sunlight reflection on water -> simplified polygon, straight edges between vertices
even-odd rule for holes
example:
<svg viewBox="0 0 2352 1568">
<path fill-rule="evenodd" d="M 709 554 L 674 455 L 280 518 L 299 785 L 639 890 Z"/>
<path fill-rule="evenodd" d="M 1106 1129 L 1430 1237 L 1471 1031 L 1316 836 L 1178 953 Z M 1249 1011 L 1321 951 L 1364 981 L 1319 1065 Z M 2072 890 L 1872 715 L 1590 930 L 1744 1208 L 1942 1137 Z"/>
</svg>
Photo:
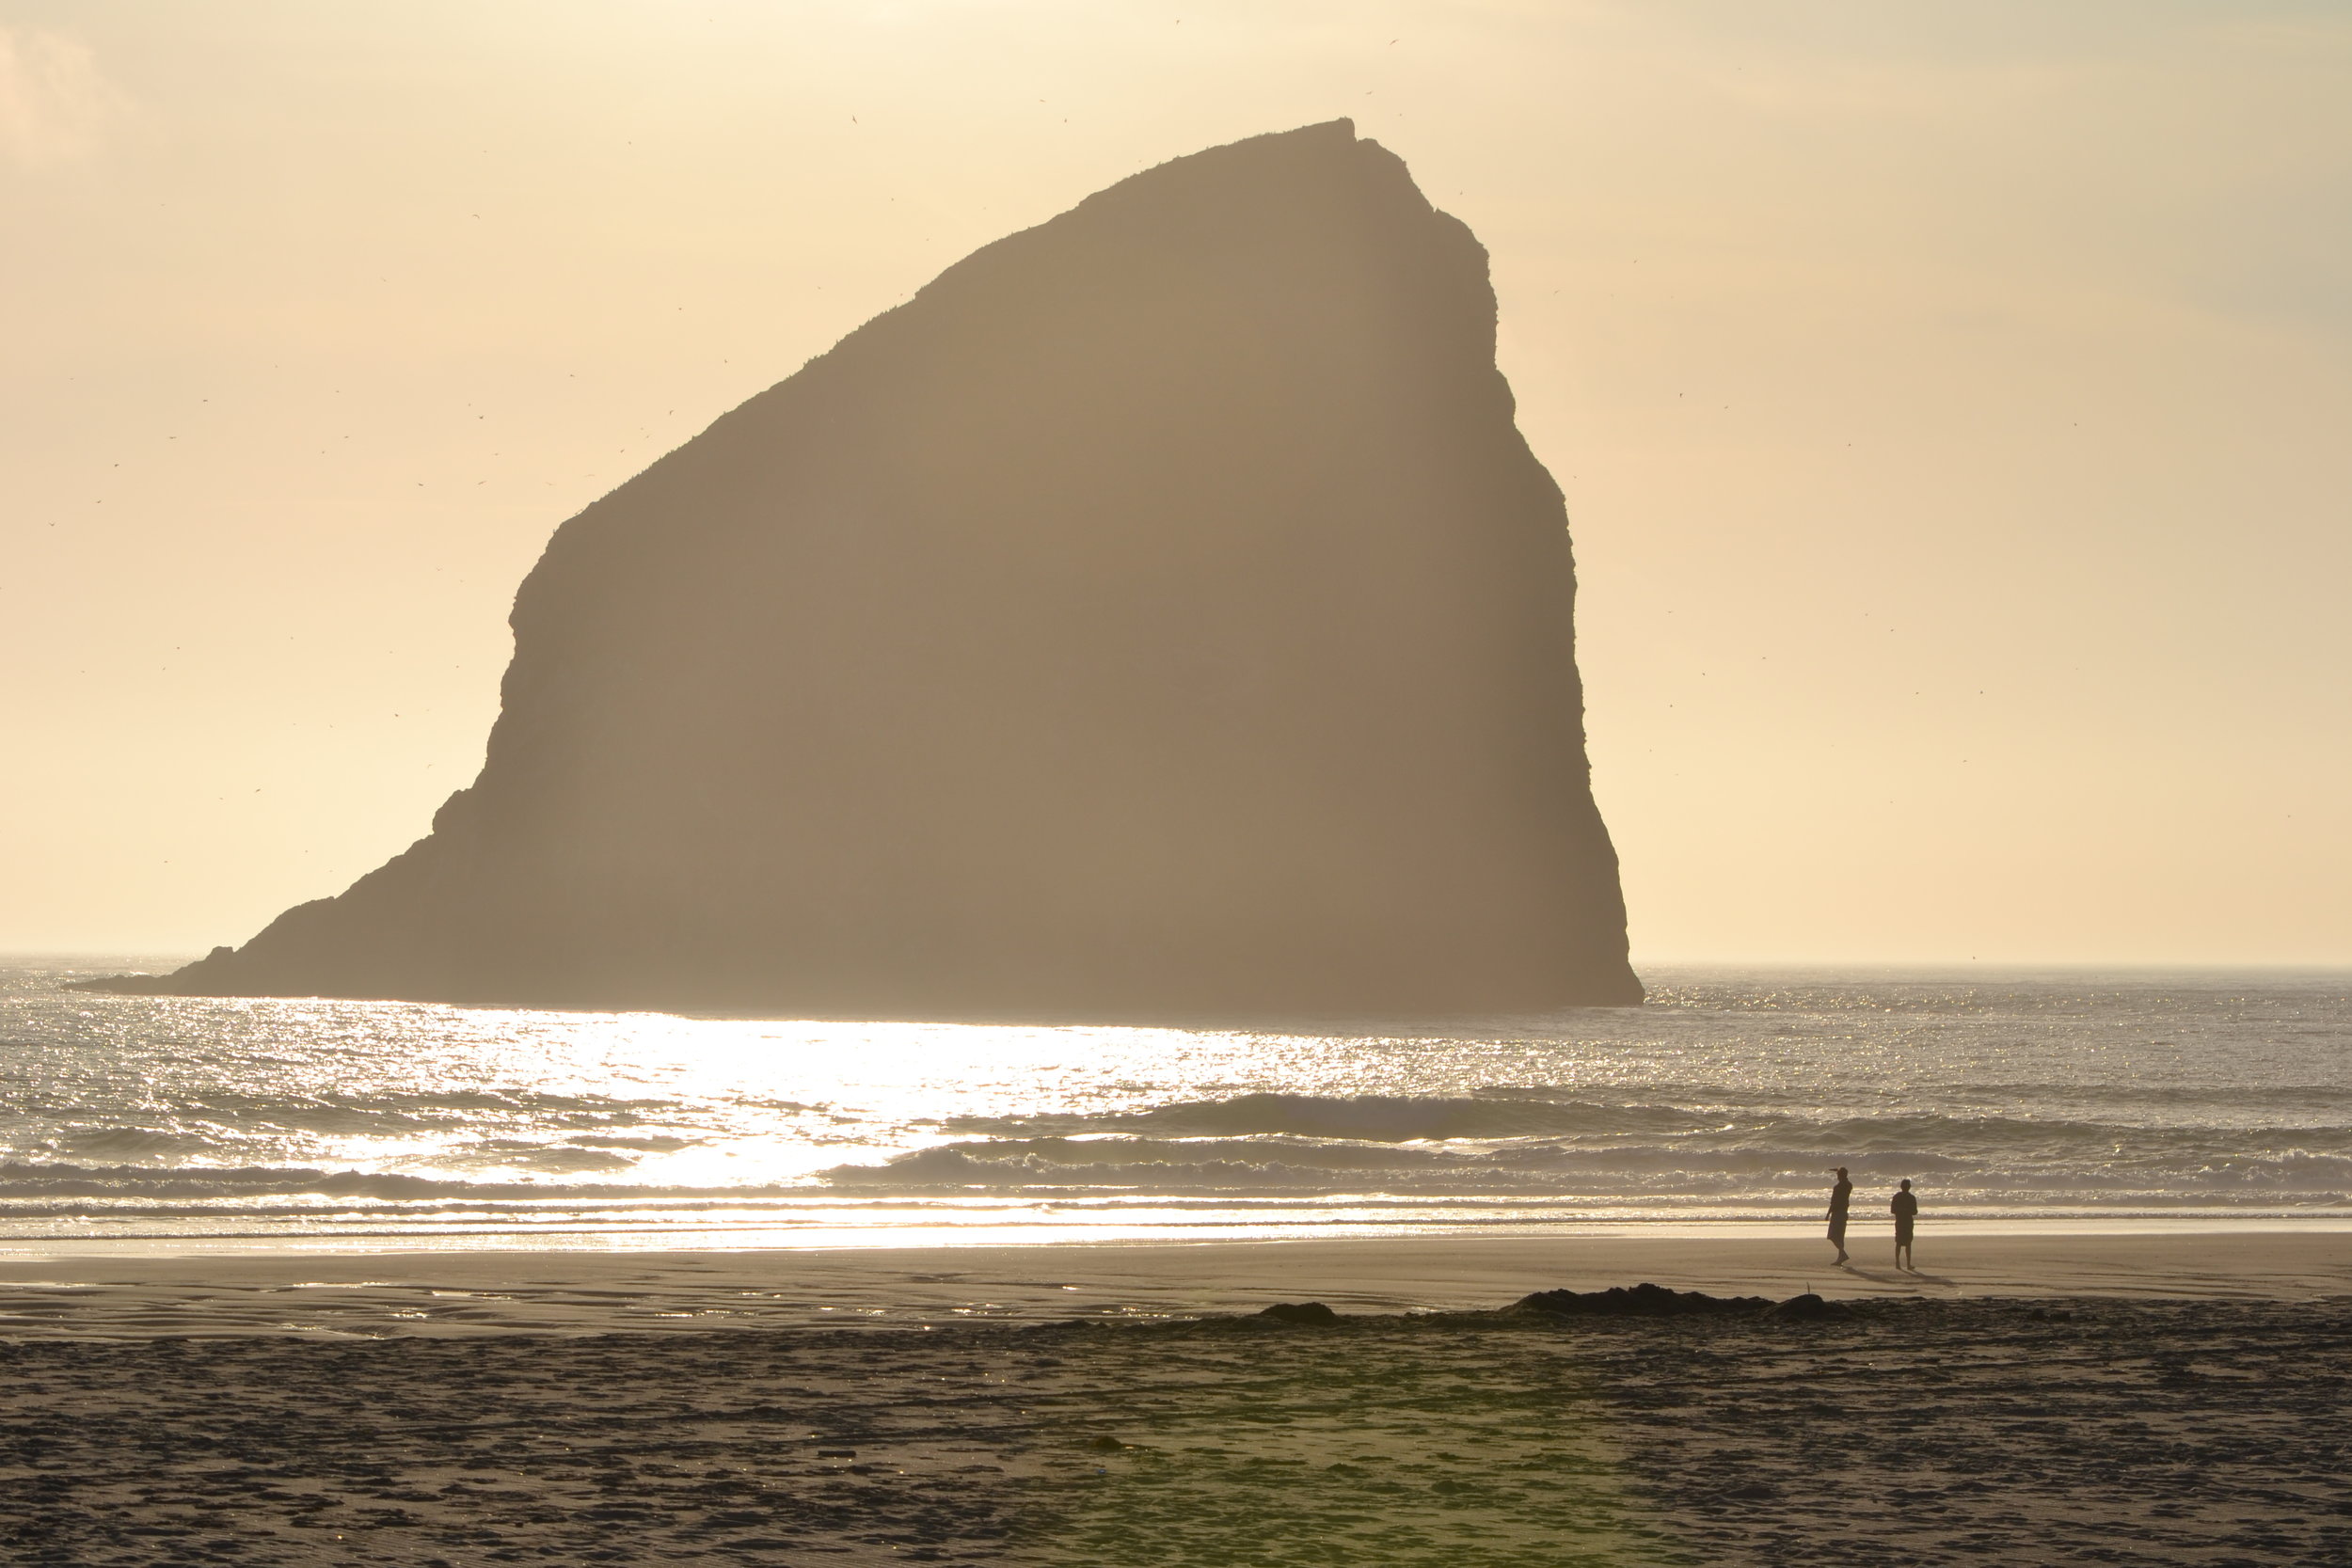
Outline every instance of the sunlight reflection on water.
<svg viewBox="0 0 2352 1568">
<path fill-rule="evenodd" d="M 787 1022 L 463 1008 L 396 1003 L 93 996 L 59 990 L 54 966 L 0 971 L 0 1235 L 557 1231 L 827 1232 L 832 1239 L 1054 1227 L 1061 1234 L 1350 1232 L 1373 1227 L 1724 1218 L 1792 1221 L 1811 1212 L 1827 1164 L 1849 1163 L 1864 1184 L 1912 1176 L 1944 1213 L 2352 1213 L 2352 991 L 2342 975 L 1899 977 L 1667 973 L 1651 1006 L 1446 1024 L 1263 1031 Z"/>
</svg>

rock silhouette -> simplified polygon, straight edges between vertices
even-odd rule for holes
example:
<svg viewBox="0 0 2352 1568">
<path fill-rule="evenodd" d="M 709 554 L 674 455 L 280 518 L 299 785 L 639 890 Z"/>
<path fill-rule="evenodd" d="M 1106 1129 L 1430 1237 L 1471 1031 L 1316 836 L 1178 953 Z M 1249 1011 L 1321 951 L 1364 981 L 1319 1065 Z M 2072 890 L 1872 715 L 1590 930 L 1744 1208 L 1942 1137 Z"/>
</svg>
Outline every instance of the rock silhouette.
<svg viewBox="0 0 2352 1568">
<path fill-rule="evenodd" d="M 481 776 L 439 809 L 429 835 L 340 895 L 292 908 L 243 947 L 116 989 L 936 1019 L 1430 1015 L 1635 1002 L 1614 853 L 1590 794 L 1572 631 L 1573 570 L 1560 492 L 1521 439 L 1494 355 L 1495 306 L 1481 245 L 1419 193 L 1401 160 L 1338 121 L 1221 147 L 1146 171 L 980 251 L 563 525 L 516 598 L 514 656 Z"/>
</svg>

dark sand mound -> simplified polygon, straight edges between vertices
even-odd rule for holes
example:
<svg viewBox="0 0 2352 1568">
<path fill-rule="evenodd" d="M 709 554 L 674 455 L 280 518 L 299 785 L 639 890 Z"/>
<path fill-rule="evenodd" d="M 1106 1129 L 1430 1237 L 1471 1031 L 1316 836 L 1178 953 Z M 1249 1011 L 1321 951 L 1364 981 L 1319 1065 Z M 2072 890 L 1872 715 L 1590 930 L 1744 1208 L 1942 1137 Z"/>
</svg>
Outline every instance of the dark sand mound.
<svg viewBox="0 0 2352 1568">
<path fill-rule="evenodd" d="M 1742 1315 L 1752 1317 L 1774 1309 L 1774 1304 L 1763 1297 L 1718 1297 L 1700 1291 L 1677 1291 L 1646 1282 L 1630 1288 L 1617 1287 L 1588 1292 L 1562 1290 L 1532 1293 L 1512 1305 L 1509 1311 L 1548 1313 L 1560 1316 L 1659 1317 Z"/>
<path fill-rule="evenodd" d="M 1434 1014 L 1635 1002 L 1614 855 L 1589 790 L 1572 627 L 1574 576 L 1560 492 L 1522 441 L 1494 355 L 1495 303 L 1478 242 L 1422 197 L 1400 160 L 1340 121 L 1226 146 L 1154 168 L 981 251 L 563 526 L 516 599 L 514 657 L 482 775 L 439 810 L 429 836 L 340 895 L 291 909 L 244 947 L 113 990 L 940 1018 Z"/>
<path fill-rule="evenodd" d="M 1321 1326 L 1338 1323 L 1340 1315 L 1326 1304 L 1319 1302 L 1277 1303 L 1253 1315 L 1257 1319 L 1272 1320 L 1279 1323 L 1306 1326 Z"/>
</svg>

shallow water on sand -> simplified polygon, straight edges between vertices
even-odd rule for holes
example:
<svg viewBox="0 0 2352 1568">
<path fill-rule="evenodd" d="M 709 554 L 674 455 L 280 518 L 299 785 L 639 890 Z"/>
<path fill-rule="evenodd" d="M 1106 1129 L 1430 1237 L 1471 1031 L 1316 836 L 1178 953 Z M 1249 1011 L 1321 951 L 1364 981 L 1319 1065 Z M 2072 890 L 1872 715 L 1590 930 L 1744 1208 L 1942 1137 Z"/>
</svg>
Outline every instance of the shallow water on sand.
<svg viewBox="0 0 2352 1568">
<path fill-rule="evenodd" d="M 1918 975 L 1657 969 L 1647 1006 L 1479 1021 L 1232 1030 L 810 1022 L 467 1008 L 394 1003 L 100 996 L 61 990 L 60 981 L 125 965 L 26 961 L 0 970 L 0 1238 L 660 1233 L 707 1245 L 719 1234 L 793 1233 L 904 1243 L 939 1235 L 1303 1235 L 1392 1227 L 1607 1220 L 1800 1219 L 1817 1212 L 1828 1165 L 1849 1164 L 1867 1202 L 1909 1176 L 1937 1215 L 2352 1215 L 2352 974 L 2265 972 Z"/>
</svg>

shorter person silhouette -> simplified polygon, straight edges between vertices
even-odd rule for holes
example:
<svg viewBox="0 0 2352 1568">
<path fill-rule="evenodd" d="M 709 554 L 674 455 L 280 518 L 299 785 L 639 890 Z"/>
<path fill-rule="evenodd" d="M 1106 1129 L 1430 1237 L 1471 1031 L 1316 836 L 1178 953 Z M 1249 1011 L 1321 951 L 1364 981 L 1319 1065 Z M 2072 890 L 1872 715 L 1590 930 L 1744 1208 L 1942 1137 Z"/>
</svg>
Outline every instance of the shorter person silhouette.
<svg viewBox="0 0 2352 1568">
<path fill-rule="evenodd" d="M 1909 1179 L 1903 1179 L 1889 1206 L 1895 1219 L 1895 1259 L 1897 1267 L 1916 1272 L 1913 1252 L 1915 1219 L 1919 1206 Z"/>
<path fill-rule="evenodd" d="M 1836 1167 L 1836 1181 L 1832 1190 L 1827 1217 L 1828 1222 L 1827 1236 L 1836 1249 L 1836 1264 L 1842 1265 L 1849 1261 L 1845 1240 L 1849 1220 L 1849 1207 L 1853 1187 L 1846 1166 Z"/>
</svg>

